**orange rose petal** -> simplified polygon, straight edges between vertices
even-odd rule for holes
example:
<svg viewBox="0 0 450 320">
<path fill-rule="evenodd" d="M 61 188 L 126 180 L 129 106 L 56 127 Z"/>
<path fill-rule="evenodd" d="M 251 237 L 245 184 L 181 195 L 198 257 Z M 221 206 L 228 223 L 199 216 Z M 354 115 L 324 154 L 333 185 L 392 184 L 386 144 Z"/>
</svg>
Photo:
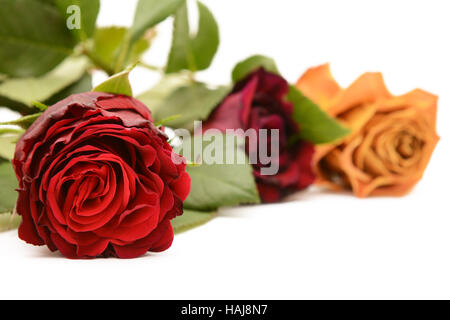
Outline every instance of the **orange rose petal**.
<svg viewBox="0 0 450 320">
<path fill-rule="evenodd" d="M 364 171 L 366 171 L 372 175 L 377 176 L 390 175 L 389 171 L 385 166 L 383 162 L 373 150 L 369 148 L 367 151 L 363 160 L 364 162 Z"/>
<path fill-rule="evenodd" d="M 365 184 L 361 183 L 359 187 L 359 188 L 353 190 L 356 196 L 362 198 L 370 196 L 368 195 L 373 195 L 375 190 L 377 190 L 382 187 L 387 185 L 391 185 L 394 181 L 393 177 L 389 176 L 380 176 L 371 181 L 369 184 Z"/>
<path fill-rule="evenodd" d="M 390 98 L 391 96 L 385 85 L 382 75 L 379 73 L 366 73 L 359 77 L 347 90 L 342 90 L 338 97 L 336 97 L 335 103 L 326 110 L 330 113 L 330 115 L 336 116 L 350 109 L 361 105 L 370 104 L 380 99 Z"/>
<path fill-rule="evenodd" d="M 330 71 L 329 64 L 325 64 L 319 66 L 308 69 L 301 78 L 297 82 L 296 86 L 303 94 L 309 98 L 326 110 L 329 105 L 336 95 L 341 91 L 340 87 L 334 79 Z"/>
<path fill-rule="evenodd" d="M 314 161 L 319 183 L 337 189 L 350 185 L 357 197 L 365 197 L 371 195 L 385 195 L 398 196 L 406 194 L 422 177 L 439 138 L 436 132 L 437 96 L 419 89 L 400 96 L 392 96 L 387 89 L 380 73 L 367 73 L 358 78 L 348 89 L 342 90 L 332 77 L 328 65 L 323 65 L 309 70 L 299 80 L 296 86 L 321 107 L 353 131 L 347 138 L 333 144 L 319 146 Z"/>
<path fill-rule="evenodd" d="M 363 141 L 363 136 L 359 135 L 345 147 L 340 160 L 340 164 L 342 169 L 348 176 L 352 185 L 358 181 L 361 181 L 367 183 L 372 180 L 370 175 L 361 170 L 356 166 L 355 166 L 353 161 L 355 149 L 360 146 Z"/>
<path fill-rule="evenodd" d="M 345 138 L 342 140 L 345 142 L 351 141 L 356 135 L 358 135 L 361 130 L 374 115 L 377 110 L 375 104 L 369 104 L 365 105 L 362 105 L 358 107 L 352 109 L 339 116 L 339 119 L 341 123 L 351 130 L 351 133 Z"/>
<path fill-rule="evenodd" d="M 408 182 L 404 182 L 401 184 L 396 184 L 377 188 L 372 190 L 371 195 L 376 196 L 396 196 L 398 197 L 403 196 L 410 192 L 415 185 L 417 181 L 415 180 L 411 180 Z"/>
<path fill-rule="evenodd" d="M 430 116 L 436 116 L 438 98 L 437 96 L 420 89 L 416 89 L 412 91 L 403 95 L 398 96 L 386 101 L 382 104 L 380 104 L 379 111 L 384 112 L 398 110 L 396 109 L 412 108 L 416 109 L 430 113 Z"/>
<path fill-rule="evenodd" d="M 313 160 L 314 163 L 317 164 L 319 160 L 323 158 L 325 156 L 336 147 L 333 145 L 317 145 L 316 148 Z"/>
</svg>

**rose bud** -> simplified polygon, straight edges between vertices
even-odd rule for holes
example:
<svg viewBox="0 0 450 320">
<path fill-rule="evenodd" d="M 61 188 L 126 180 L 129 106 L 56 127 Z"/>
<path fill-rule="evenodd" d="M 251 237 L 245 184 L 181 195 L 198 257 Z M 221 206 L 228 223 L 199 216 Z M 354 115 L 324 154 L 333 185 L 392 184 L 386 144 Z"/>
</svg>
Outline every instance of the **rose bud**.
<svg viewBox="0 0 450 320">
<path fill-rule="evenodd" d="M 147 251 L 160 252 L 169 248 L 174 236 L 170 220 L 182 214 L 184 201 L 190 190 L 190 179 L 182 161 L 172 162 L 173 153 L 165 135 L 153 125 L 150 112 L 141 102 L 129 97 L 95 92 L 74 95 L 48 108 L 31 126 L 17 143 L 13 164 L 19 183 L 17 211 L 23 218 L 18 232 L 21 239 L 33 245 L 47 245 L 52 252 L 58 250 L 67 258 L 83 258 L 106 257 L 132 258 L 144 255 Z"/>
<path fill-rule="evenodd" d="M 298 82 L 297 87 L 306 95 L 352 130 L 352 134 L 345 139 L 333 144 L 325 145 L 318 148 L 315 158 L 315 169 L 318 176 L 318 182 L 336 189 L 350 188 L 359 197 L 374 195 L 400 196 L 406 194 L 421 178 L 439 139 L 436 130 L 437 96 L 418 89 L 401 96 L 394 96 L 386 89 L 381 73 L 365 73 L 347 89 L 341 89 L 332 76 L 328 65 L 323 65 L 307 71 Z"/>
<path fill-rule="evenodd" d="M 300 129 L 293 119 L 293 105 L 285 99 L 290 88 L 287 81 L 280 76 L 260 68 L 235 85 L 232 91 L 214 111 L 203 125 L 204 131 L 213 128 L 224 132 L 228 129 L 240 129 L 244 130 L 253 129 L 258 133 L 261 128 L 269 131 L 268 141 L 261 141 L 258 134 L 258 147 L 246 145 L 247 154 L 258 151 L 259 143 L 271 145 L 270 130 L 279 129 L 279 156 L 271 161 L 276 161 L 279 169 L 275 175 L 264 175 L 262 169 L 267 166 L 258 161 L 253 164 L 256 181 L 260 196 L 263 202 L 277 202 L 283 197 L 296 191 L 304 189 L 312 184 L 315 178 L 312 169 L 312 159 L 314 152 L 314 147 L 311 143 L 301 140 L 291 144 L 290 140 L 298 135 Z"/>
</svg>

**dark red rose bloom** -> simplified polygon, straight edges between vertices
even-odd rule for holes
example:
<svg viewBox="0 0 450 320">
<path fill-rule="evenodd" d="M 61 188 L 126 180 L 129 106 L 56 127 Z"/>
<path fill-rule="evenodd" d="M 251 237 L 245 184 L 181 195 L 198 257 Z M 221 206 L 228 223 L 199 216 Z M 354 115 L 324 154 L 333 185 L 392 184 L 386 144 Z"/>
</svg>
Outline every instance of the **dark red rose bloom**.
<svg viewBox="0 0 450 320">
<path fill-rule="evenodd" d="M 312 160 L 314 152 L 314 147 L 311 143 L 304 141 L 298 141 L 292 144 L 290 140 L 299 133 L 300 127 L 292 120 L 293 110 L 293 105 L 285 100 L 289 89 L 287 81 L 278 75 L 268 72 L 261 68 L 251 74 L 243 80 L 236 84 L 232 92 L 213 112 L 209 118 L 203 125 L 204 130 L 212 128 L 218 129 L 224 132 L 228 129 L 268 129 L 278 129 L 280 139 L 279 144 L 280 150 L 278 162 L 280 171 L 275 175 L 261 175 L 261 163 L 254 164 L 254 172 L 262 202 L 277 202 L 284 196 L 307 187 L 313 183 L 315 178 L 312 167 Z M 266 143 L 271 144 L 270 138 Z M 250 150 L 248 144 L 247 154 Z"/>
<path fill-rule="evenodd" d="M 58 250 L 67 258 L 82 258 L 105 257 L 133 258 L 143 255 L 148 251 L 159 252 L 169 248 L 173 240 L 173 232 L 170 220 L 182 214 L 184 201 L 190 190 L 190 178 L 185 171 L 185 165 L 180 161 L 172 162 L 172 156 L 176 157 L 164 134 L 153 125 L 150 112 L 145 105 L 133 98 L 103 93 L 85 93 L 72 96 L 47 109 L 18 141 L 13 163 L 19 182 L 19 196 L 16 211 L 23 217 L 19 230 L 19 237 L 29 243 L 36 245 L 47 245 L 52 252 Z"/>
</svg>

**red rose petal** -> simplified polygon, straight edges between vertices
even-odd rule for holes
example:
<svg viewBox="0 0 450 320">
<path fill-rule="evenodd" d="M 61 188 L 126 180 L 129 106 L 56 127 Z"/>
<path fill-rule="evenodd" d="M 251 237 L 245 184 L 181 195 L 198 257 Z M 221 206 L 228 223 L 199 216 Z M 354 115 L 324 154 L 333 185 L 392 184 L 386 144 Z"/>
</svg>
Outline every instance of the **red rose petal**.
<svg viewBox="0 0 450 320">
<path fill-rule="evenodd" d="M 50 250 L 60 250 L 63 255 L 69 258 L 93 258 L 99 256 L 117 256 L 127 258 L 139 256 L 150 250 L 160 251 L 169 247 L 173 239 L 173 232 L 169 219 L 182 213 L 182 203 L 179 197 L 185 198 L 189 190 L 189 178 L 185 172 L 185 164 L 175 165 L 171 160 L 174 155 L 165 135 L 151 123 L 151 116 L 147 107 L 133 98 L 102 93 L 85 93 L 72 96 L 47 109 L 42 115 L 19 140 L 13 163 L 20 187 L 17 210 L 24 219 L 18 233 L 25 241 L 38 245 L 46 244 Z"/>
</svg>

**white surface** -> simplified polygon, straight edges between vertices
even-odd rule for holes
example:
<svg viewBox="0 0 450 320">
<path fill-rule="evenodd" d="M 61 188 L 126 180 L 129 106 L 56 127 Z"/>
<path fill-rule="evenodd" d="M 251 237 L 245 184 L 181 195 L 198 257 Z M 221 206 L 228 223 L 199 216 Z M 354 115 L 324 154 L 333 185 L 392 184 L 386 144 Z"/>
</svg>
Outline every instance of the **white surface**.
<svg viewBox="0 0 450 320">
<path fill-rule="evenodd" d="M 296 195 L 283 204 L 221 210 L 219 217 L 206 225 L 176 237 L 172 248 L 164 253 L 131 260 L 104 259 L 89 261 L 70 261 L 49 253 L 46 248 L 35 248 L 21 242 L 14 231 L 0 234 L 0 254 L 2 273 L 0 284 L 0 298 L 238 298 L 450 298 L 450 212 L 448 202 L 449 194 L 450 128 L 447 123 L 450 118 L 449 64 L 450 48 L 448 33 L 450 26 L 448 1 L 320 1 L 206 0 L 220 22 L 222 38 L 221 48 L 212 68 L 199 77 L 214 83 L 225 83 L 229 79 L 232 66 L 239 60 L 257 52 L 275 57 L 281 70 L 290 81 L 296 81 L 307 67 L 329 61 L 336 78 L 345 86 L 365 71 L 383 71 L 389 89 L 398 94 L 420 87 L 440 95 L 439 130 L 442 138 L 423 180 L 409 196 L 402 198 L 375 198 L 360 200 L 346 194 L 333 194 L 314 189 Z M 131 23 L 135 1 L 104 0 L 99 23 L 103 25 Z M 148 63 L 163 64 L 169 43 L 170 23 L 165 23 L 159 31 L 160 38 L 146 58 Z M 145 70 L 137 70 L 132 81 L 137 93 L 144 90 L 158 78 Z"/>
</svg>

